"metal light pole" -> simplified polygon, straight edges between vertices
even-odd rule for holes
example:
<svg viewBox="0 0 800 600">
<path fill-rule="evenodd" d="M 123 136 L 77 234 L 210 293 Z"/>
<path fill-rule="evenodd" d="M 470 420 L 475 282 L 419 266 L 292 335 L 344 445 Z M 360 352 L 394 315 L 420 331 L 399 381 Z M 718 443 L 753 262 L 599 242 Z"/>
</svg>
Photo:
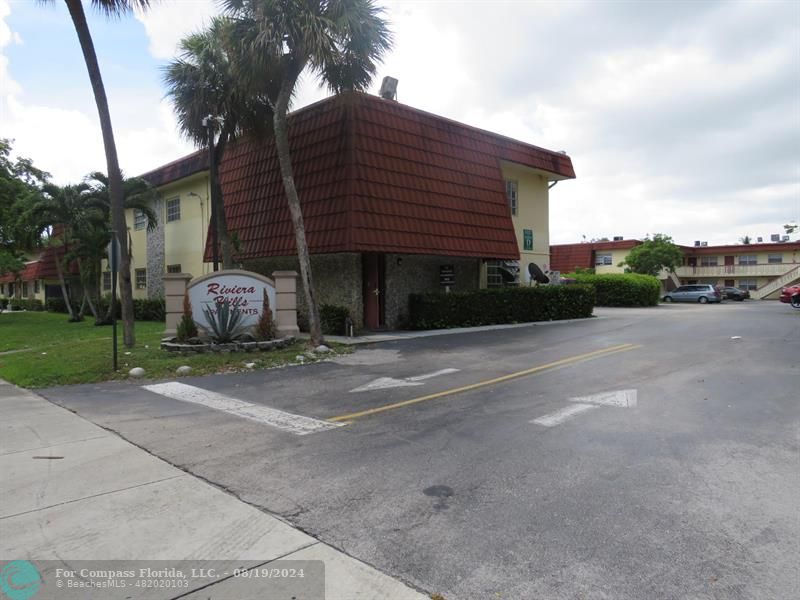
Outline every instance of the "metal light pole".
<svg viewBox="0 0 800 600">
<path fill-rule="evenodd" d="M 214 125 L 217 119 L 214 115 L 209 115 L 203 119 L 202 124 L 207 129 L 208 143 L 209 176 L 211 207 L 211 227 L 212 249 L 213 271 L 219 271 L 218 231 L 217 198 L 216 189 L 216 170 L 214 167 Z"/>
</svg>

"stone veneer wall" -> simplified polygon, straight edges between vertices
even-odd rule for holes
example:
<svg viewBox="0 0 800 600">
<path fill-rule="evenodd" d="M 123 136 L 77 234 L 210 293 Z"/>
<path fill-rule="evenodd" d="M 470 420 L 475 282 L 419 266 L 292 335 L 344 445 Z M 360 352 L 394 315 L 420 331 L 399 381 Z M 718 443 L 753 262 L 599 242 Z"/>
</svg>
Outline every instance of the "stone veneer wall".
<svg viewBox="0 0 800 600">
<path fill-rule="evenodd" d="M 311 260 L 312 272 L 319 305 L 328 304 L 348 307 L 356 329 L 363 327 L 362 294 L 362 266 L 360 254 L 350 253 L 312 255 Z M 275 270 L 294 270 L 300 273 L 299 262 L 296 257 L 275 257 L 244 261 L 244 268 L 270 277 Z M 301 330 L 308 330 L 308 313 L 305 297 L 305 292 L 302 286 L 302 278 L 298 277 L 297 296 L 297 306 L 298 320 Z"/>
<path fill-rule="evenodd" d="M 480 259 L 435 256 L 386 254 L 386 284 L 385 315 L 387 328 L 397 328 L 408 314 L 408 297 L 410 293 L 444 292 L 445 288 L 440 285 L 439 267 L 443 265 L 453 265 L 455 273 L 455 285 L 451 288 L 452 292 L 478 289 L 480 285 L 480 277 L 481 263 Z"/>
<path fill-rule="evenodd" d="M 481 263 L 479 259 L 432 256 L 386 254 L 386 287 L 385 312 L 387 328 L 397 328 L 408 314 L 408 297 L 409 293 L 444 292 L 444 288 L 439 283 L 439 267 L 443 265 L 453 265 L 455 270 L 455 285 L 451 289 L 455 291 L 471 290 L 480 288 L 480 277 Z M 319 304 L 330 304 L 349 308 L 356 328 L 363 329 L 362 280 L 362 263 L 360 254 L 350 253 L 312 255 L 312 268 Z M 242 267 L 270 277 L 275 270 L 295 270 L 300 273 L 297 257 L 276 257 L 246 261 Z M 308 319 L 304 292 L 298 279 L 297 305 L 299 325 L 306 331 Z M 401 264 L 396 264 L 399 257 Z"/>
<path fill-rule="evenodd" d="M 153 202 L 152 208 L 158 217 L 157 227 L 153 230 L 148 230 L 146 234 L 147 242 L 147 261 L 146 265 L 147 273 L 147 294 L 148 298 L 159 298 L 165 295 L 163 279 L 165 264 L 165 228 L 162 217 L 164 215 L 163 206 L 163 200 L 158 199 Z"/>
</svg>

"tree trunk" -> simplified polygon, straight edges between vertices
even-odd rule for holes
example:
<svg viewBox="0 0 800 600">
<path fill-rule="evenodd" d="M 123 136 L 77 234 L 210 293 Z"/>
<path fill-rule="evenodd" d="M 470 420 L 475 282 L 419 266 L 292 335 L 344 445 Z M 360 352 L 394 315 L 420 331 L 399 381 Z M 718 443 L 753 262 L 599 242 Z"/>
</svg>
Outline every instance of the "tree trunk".
<svg viewBox="0 0 800 600">
<path fill-rule="evenodd" d="M 296 243 L 302 282 L 309 314 L 310 345 L 315 347 L 323 343 L 319 313 L 312 277 L 312 272 L 306 239 L 302 213 L 298 194 L 293 177 L 293 169 L 290 154 L 287 119 L 288 105 L 297 77 L 289 75 L 283 80 L 275 107 L 273 119 L 274 125 L 274 137 L 284 186 L 295 232 Z"/>
<path fill-rule="evenodd" d="M 218 241 L 220 245 L 222 254 L 222 266 L 223 270 L 234 268 L 233 255 L 233 245 L 228 231 L 221 185 L 219 177 L 219 165 L 221 164 L 228 140 L 229 133 L 224 130 L 221 133 L 214 152 L 214 163 L 209 167 L 213 171 L 212 178 L 214 182 L 214 189 L 210 190 L 216 213 Z"/>
<path fill-rule="evenodd" d="M 56 252 L 55 259 L 55 263 L 62 294 L 70 319 L 71 320 L 75 320 L 75 315 L 71 305 L 62 268 L 61 262 Z"/>
<path fill-rule="evenodd" d="M 93 275 L 90 269 L 92 267 L 87 267 L 84 261 L 80 259 L 77 259 L 80 276 L 81 284 L 83 288 L 83 299 L 80 310 L 80 314 L 82 317 L 85 313 L 85 306 L 88 304 L 90 311 L 95 319 L 96 321 L 98 318 L 98 314 L 91 299 L 92 289 L 90 282 L 92 281 Z"/>
<path fill-rule="evenodd" d="M 107 163 L 108 182 L 111 207 L 112 227 L 116 232 L 120 245 L 119 268 L 119 280 L 121 313 L 123 324 L 123 342 L 126 347 L 134 347 L 135 341 L 133 303 L 129 255 L 127 249 L 127 226 L 125 216 L 123 188 L 108 103 L 94 47 L 81 0 L 65 0 L 78 37 L 92 87 L 98 111 Z"/>
</svg>

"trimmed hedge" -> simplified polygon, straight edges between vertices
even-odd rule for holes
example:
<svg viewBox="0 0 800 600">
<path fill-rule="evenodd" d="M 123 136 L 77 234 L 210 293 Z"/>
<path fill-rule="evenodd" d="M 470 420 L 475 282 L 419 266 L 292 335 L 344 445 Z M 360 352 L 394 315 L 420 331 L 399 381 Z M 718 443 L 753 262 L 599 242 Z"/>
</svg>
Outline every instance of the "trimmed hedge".
<svg viewBox="0 0 800 600">
<path fill-rule="evenodd" d="M 135 320 L 144 321 L 165 321 L 165 302 L 164 298 L 156 298 L 154 299 L 134 299 L 134 316 Z M 62 297 L 54 297 L 47 300 L 46 306 L 48 311 L 52 312 L 67 313 L 66 306 Z M 110 295 L 106 295 L 100 298 L 99 304 L 96 308 L 101 316 L 105 316 L 109 309 L 110 301 Z M 119 303 L 119 299 L 117 299 L 117 318 L 121 319 L 121 311 Z M 73 304 L 73 308 L 76 310 L 80 307 Z"/>
<path fill-rule="evenodd" d="M 431 329 L 569 319 L 590 317 L 595 303 L 594 287 L 588 285 L 548 286 L 477 290 L 465 292 L 414 294 L 409 295 L 409 324 L 412 329 Z"/>
<path fill-rule="evenodd" d="M 14 297 L 12 298 L 0 298 L 0 309 L 8 309 L 17 311 L 21 310 L 32 311 L 44 311 L 44 304 L 40 300 L 33 298 L 18 298 Z"/>
<path fill-rule="evenodd" d="M 349 311 L 346 307 L 324 304 L 320 306 L 320 318 L 322 333 L 325 335 L 346 335 L 346 322 L 349 316 Z"/>
<path fill-rule="evenodd" d="M 577 283 L 593 285 L 596 291 L 596 306 L 602 306 L 619 307 L 656 306 L 660 300 L 661 288 L 659 280 L 655 276 L 631 273 L 601 274 L 571 273 L 564 276 L 575 279 Z"/>
<path fill-rule="evenodd" d="M 46 304 L 46 310 L 50 312 L 67 313 L 66 305 L 62 297 L 55 297 L 47 299 Z"/>
</svg>

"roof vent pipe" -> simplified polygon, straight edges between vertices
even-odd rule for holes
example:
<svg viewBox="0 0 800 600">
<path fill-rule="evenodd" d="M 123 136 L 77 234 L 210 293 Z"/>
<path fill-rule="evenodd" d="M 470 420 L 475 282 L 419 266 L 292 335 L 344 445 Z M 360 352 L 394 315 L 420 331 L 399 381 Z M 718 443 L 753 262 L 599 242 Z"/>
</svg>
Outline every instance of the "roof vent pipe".
<svg viewBox="0 0 800 600">
<path fill-rule="evenodd" d="M 380 97 L 390 100 L 396 100 L 397 94 L 398 79 L 389 76 L 385 76 L 382 81 L 379 93 Z"/>
</svg>

